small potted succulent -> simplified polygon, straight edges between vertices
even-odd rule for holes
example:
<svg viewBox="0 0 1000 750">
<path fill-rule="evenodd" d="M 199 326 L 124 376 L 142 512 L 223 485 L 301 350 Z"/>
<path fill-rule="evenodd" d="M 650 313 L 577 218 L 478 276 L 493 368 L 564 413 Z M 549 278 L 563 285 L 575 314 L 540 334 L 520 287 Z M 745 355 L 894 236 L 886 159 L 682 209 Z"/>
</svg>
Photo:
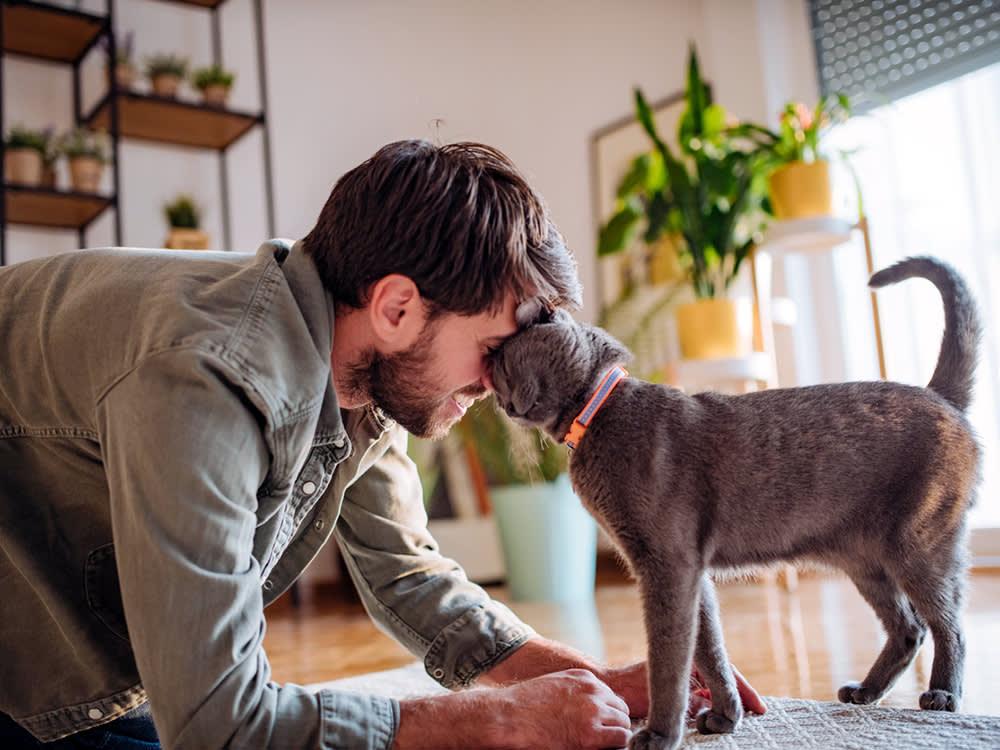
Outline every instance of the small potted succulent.
<svg viewBox="0 0 1000 750">
<path fill-rule="evenodd" d="M 146 59 L 146 75 L 152 86 L 155 95 L 168 98 L 175 98 L 180 84 L 186 75 L 188 67 L 188 59 L 172 54 L 158 54 Z"/>
<path fill-rule="evenodd" d="M 782 111 L 776 142 L 771 146 L 775 167 L 768 179 L 771 206 L 777 219 L 793 219 L 832 215 L 832 194 L 828 161 L 820 154 L 820 139 L 828 128 L 847 119 L 850 115 L 850 104 L 846 95 L 825 95 L 812 110 L 800 102 L 789 102 Z"/>
<path fill-rule="evenodd" d="M 42 131 L 45 142 L 45 147 L 42 157 L 42 172 L 40 184 L 43 188 L 55 189 L 56 185 L 56 172 L 55 165 L 60 153 L 59 143 L 55 136 L 55 127 L 49 126 Z"/>
<path fill-rule="evenodd" d="M 68 161 L 73 191 L 96 193 L 99 187 L 104 165 L 108 163 L 107 137 L 105 133 L 81 128 L 76 128 L 69 132 L 61 139 L 59 151 Z"/>
<path fill-rule="evenodd" d="M 5 175 L 8 182 L 29 186 L 39 186 L 42 181 L 45 154 L 46 154 L 50 137 L 45 130 L 35 130 L 16 125 L 9 130 L 4 142 Z"/>
<path fill-rule="evenodd" d="M 228 71 L 218 65 L 213 65 L 195 70 L 191 79 L 193 86 L 201 92 L 204 104 L 212 106 L 225 107 L 235 76 L 234 72 Z"/>
<path fill-rule="evenodd" d="M 164 244 L 166 248 L 177 249 L 192 249 L 199 250 L 209 248 L 209 235 L 200 229 L 201 211 L 192 197 L 186 194 L 180 194 L 173 201 L 164 205 L 164 212 L 169 228 L 169 234 Z"/>
<path fill-rule="evenodd" d="M 121 90 L 131 90 L 136 76 L 136 69 L 133 61 L 134 41 L 134 32 L 128 31 L 116 45 L 116 54 L 114 64 L 114 71 L 116 86 Z M 102 46 L 107 52 L 109 45 L 108 37 L 104 36 L 101 41 Z"/>
</svg>

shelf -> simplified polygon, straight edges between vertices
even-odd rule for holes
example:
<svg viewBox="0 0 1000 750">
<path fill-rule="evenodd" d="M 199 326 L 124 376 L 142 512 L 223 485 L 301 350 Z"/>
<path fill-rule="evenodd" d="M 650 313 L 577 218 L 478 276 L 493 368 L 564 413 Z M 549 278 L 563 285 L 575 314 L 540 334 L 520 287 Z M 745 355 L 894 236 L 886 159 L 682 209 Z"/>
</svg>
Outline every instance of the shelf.
<svg viewBox="0 0 1000 750">
<path fill-rule="evenodd" d="M 172 4 L 186 5 L 211 9 L 221 6 L 226 0 L 161 0 L 161 2 L 168 2 Z"/>
<path fill-rule="evenodd" d="M 727 383 L 749 381 L 769 381 L 772 376 L 772 364 L 769 356 L 762 352 L 753 352 L 749 356 L 736 358 L 701 359 L 697 360 L 683 359 L 672 363 L 677 384 L 691 392 L 715 387 Z"/>
<path fill-rule="evenodd" d="M 68 63 L 74 62 L 93 45 L 105 28 L 106 22 L 105 17 L 37 2 L 11 2 L 7 0 L 3 3 L 3 43 L 5 52 L 57 62 Z"/>
<path fill-rule="evenodd" d="M 7 184 L 5 190 L 6 223 L 36 226 L 75 229 L 83 228 L 96 218 L 113 203 L 113 199 L 102 195 Z"/>
<path fill-rule="evenodd" d="M 775 221 L 769 226 L 758 248 L 775 256 L 797 253 L 820 253 L 829 251 L 836 247 L 849 241 L 854 225 L 843 219 L 832 217 L 817 217 L 813 218 Z"/>
<path fill-rule="evenodd" d="M 179 100 L 132 92 L 119 92 L 117 96 L 119 105 L 119 130 L 121 136 L 176 145 L 224 150 L 264 118 L 260 115 L 241 112 Z M 102 99 L 85 119 L 90 128 L 110 130 L 110 95 Z"/>
</svg>

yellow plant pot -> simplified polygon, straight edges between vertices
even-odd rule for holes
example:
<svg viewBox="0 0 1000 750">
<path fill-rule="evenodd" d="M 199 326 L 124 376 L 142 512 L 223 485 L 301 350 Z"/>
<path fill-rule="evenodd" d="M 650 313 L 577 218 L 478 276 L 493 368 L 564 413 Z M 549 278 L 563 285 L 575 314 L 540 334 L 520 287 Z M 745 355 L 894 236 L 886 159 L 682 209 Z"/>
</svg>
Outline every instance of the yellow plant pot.
<svg viewBox="0 0 1000 750">
<path fill-rule="evenodd" d="M 684 276 L 684 272 L 680 262 L 678 253 L 679 247 L 679 241 L 677 236 L 668 234 L 663 236 L 648 247 L 648 272 L 649 282 L 654 285 L 671 283 L 681 280 Z"/>
<path fill-rule="evenodd" d="M 155 94 L 161 97 L 172 98 L 176 97 L 180 82 L 180 77 L 170 74 L 162 74 L 152 77 L 152 87 Z"/>
<path fill-rule="evenodd" d="M 69 160 L 69 166 L 73 190 L 88 193 L 94 193 L 98 191 L 103 170 L 103 165 L 99 160 L 88 157 L 77 157 Z"/>
<path fill-rule="evenodd" d="M 227 104 L 230 88 L 220 84 L 213 84 L 205 87 L 202 91 L 203 103 L 210 106 L 223 107 Z"/>
<path fill-rule="evenodd" d="M 748 356 L 752 347 L 752 310 L 748 299 L 704 299 L 676 306 L 676 316 L 681 353 L 683 359 L 708 359 Z"/>
<path fill-rule="evenodd" d="M 167 249 L 177 249 L 205 250 L 209 248 L 210 242 L 209 235 L 203 231 L 198 229 L 182 228 L 171 228 L 164 245 Z"/>
<path fill-rule="evenodd" d="M 832 215 L 832 194 L 828 161 L 818 160 L 810 163 L 798 161 L 787 164 L 774 171 L 769 178 L 769 189 L 772 207 L 777 219 L 794 219 Z"/>
<path fill-rule="evenodd" d="M 5 161 L 5 175 L 7 182 L 31 186 L 37 186 L 41 182 L 43 170 L 43 161 L 41 153 L 37 149 L 31 148 L 7 149 L 4 155 Z"/>
</svg>

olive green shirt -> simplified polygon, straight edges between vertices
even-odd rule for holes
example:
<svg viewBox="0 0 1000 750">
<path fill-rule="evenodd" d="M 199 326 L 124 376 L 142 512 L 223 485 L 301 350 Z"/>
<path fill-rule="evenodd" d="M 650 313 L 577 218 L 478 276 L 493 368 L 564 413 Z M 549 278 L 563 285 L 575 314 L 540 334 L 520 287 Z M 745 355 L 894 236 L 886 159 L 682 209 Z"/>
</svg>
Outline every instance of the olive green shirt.
<svg viewBox="0 0 1000 750">
<path fill-rule="evenodd" d="M 340 410 L 330 374 L 334 308 L 310 258 L 286 240 L 265 243 L 255 254 L 119 249 L 82 251 L 0 268 L 0 592 L 0 709 L 45 742 L 114 720 L 147 700 L 164 748 L 389 748 L 399 723 L 398 703 L 390 699 L 273 683 L 264 649 L 264 608 L 290 586 L 331 537 L 335 537 L 368 612 L 379 625 L 423 661 L 429 674 L 446 687 L 465 686 L 525 641 L 533 632 L 441 555 L 427 530 L 419 478 L 406 453 L 406 433 L 376 409 Z"/>
</svg>

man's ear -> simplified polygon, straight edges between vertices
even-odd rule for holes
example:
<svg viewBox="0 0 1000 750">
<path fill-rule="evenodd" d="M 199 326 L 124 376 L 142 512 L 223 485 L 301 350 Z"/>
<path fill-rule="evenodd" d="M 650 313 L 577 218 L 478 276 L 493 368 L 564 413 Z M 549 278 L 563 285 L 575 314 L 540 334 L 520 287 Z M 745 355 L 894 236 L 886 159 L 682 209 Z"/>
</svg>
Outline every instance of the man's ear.
<svg viewBox="0 0 1000 750">
<path fill-rule="evenodd" d="M 397 351 L 407 348 L 416 340 L 426 321 L 426 314 L 424 302 L 415 283 L 409 277 L 399 274 L 389 274 L 373 284 L 368 298 L 367 311 L 372 329 L 377 339 L 390 351 Z"/>
</svg>

